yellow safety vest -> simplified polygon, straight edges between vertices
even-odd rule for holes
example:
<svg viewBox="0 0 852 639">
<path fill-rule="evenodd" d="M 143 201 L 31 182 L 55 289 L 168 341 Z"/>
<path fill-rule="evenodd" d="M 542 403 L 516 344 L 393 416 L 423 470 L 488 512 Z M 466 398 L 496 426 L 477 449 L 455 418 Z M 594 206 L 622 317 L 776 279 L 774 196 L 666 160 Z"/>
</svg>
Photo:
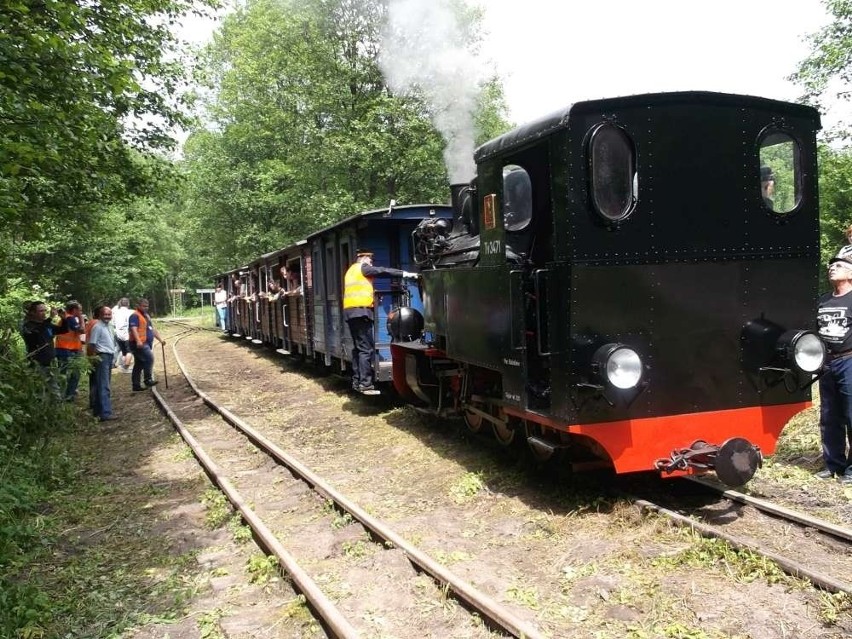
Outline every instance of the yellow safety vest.
<svg viewBox="0 0 852 639">
<path fill-rule="evenodd" d="M 359 261 L 350 266 L 345 275 L 344 280 L 344 292 L 343 309 L 364 307 L 368 308 L 372 308 L 374 303 L 374 289 L 371 280 L 364 276 L 361 271 L 362 265 Z"/>
</svg>

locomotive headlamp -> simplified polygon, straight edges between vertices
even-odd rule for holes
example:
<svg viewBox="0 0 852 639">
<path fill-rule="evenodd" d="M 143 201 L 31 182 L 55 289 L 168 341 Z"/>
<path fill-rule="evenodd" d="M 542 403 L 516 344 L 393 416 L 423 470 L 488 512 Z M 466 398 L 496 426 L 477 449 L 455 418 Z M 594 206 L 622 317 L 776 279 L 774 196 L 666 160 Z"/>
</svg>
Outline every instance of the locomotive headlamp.
<svg viewBox="0 0 852 639">
<path fill-rule="evenodd" d="M 777 346 L 787 360 L 804 373 L 815 373 L 821 369 L 826 358 L 826 349 L 821 339 L 813 331 L 788 331 L 779 338 Z"/>
<path fill-rule="evenodd" d="M 621 390 L 631 389 L 637 386 L 641 378 L 643 369 L 640 357 L 633 349 L 621 344 L 606 344 L 598 349 L 593 356 L 593 370 L 605 383 Z"/>
</svg>

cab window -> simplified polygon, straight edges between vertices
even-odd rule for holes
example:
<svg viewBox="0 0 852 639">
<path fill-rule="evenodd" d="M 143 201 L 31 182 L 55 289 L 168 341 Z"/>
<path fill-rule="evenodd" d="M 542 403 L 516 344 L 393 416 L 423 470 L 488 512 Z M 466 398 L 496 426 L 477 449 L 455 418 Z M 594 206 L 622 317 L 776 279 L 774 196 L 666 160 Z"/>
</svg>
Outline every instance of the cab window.
<svg viewBox="0 0 852 639">
<path fill-rule="evenodd" d="M 782 131 L 770 129 L 761 136 L 759 147 L 759 180 L 760 196 L 764 206 L 772 212 L 781 215 L 789 213 L 799 205 L 801 198 L 801 184 L 800 151 L 798 144 L 790 135 Z"/>
<path fill-rule="evenodd" d="M 532 217 L 532 187 L 529 175 L 522 167 L 515 165 L 508 165 L 503 168 L 503 199 L 502 203 L 504 228 L 508 231 L 521 231 L 528 226 Z"/>
<path fill-rule="evenodd" d="M 633 207 L 638 189 L 638 178 L 635 168 L 636 164 L 634 146 L 628 135 L 620 128 L 611 124 L 602 124 L 595 129 L 590 140 L 591 195 L 593 207 L 600 216 L 609 221 L 617 221 L 626 217 Z"/>
</svg>

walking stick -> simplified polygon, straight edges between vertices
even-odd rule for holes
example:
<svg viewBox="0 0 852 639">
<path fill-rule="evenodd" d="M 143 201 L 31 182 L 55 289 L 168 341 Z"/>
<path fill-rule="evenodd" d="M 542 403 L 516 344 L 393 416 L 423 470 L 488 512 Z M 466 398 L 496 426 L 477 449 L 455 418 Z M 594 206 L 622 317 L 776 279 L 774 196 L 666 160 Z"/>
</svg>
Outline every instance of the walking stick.
<svg viewBox="0 0 852 639">
<path fill-rule="evenodd" d="M 161 342 L 162 357 L 164 373 L 164 378 L 166 390 L 169 388 L 168 383 L 167 371 L 166 366 L 165 347 L 164 343 Z"/>
</svg>

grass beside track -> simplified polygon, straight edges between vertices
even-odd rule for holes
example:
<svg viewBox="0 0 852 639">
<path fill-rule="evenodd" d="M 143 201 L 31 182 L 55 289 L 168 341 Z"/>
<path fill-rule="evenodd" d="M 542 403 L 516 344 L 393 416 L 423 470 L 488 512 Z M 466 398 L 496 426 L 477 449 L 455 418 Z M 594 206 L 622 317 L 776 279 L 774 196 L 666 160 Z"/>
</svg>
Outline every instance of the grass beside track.
<svg viewBox="0 0 852 639">
<path fill-rule="evenodd" d="M 28 550 L 28 562 L 13 577 L 34 590 L 33 607 L 29 622 L 18 630 L 18 638 L 65 637 L 107 638 L 133 635 L 135 629 L 158 621 L 169 625 L 160 636 L 181 636 L 172 629 L 179 624 L 192 627 L 198 636 L 213 639 L 225 636 L 221 630 L 222 609 L 197 603 L 198 598 L 223 569 L 212 568 L 201 559 L 245 531 L 229 523 L 229 511 L 210 494 L 209 485 L 187 450 L 144 394 L 129 393 L 127 376 L 115 374 L 116 410 L 122 419 L 105 427 L 82 417 L 77 428 L 54 437 L 53 444 L 65 460 L 66 483 L 46 497 L 38 515 L 33 516 L 41 533 Z M 798 487 L 822 466 L 819 457 L 818 412 L 814 407 L 795 417 L 785 430 L 776 455 L 765 464 L 756 481 Z M 723 562 L 741 583 L 760 579 L 771 583 L 787 579 L 749 556 L 734 553 L 722 544 L 695 539 L 683 533 L 684 550 L 659 561 L 667 571 L 704 570 Z M 631 637 L 718 637 L 715 633 L 697 630 L 672 615 L 680 603 L 639 591 L 618 593 L 627 606 L 635 599 L 657 602 L 632 629 Z M 452 483 L 451 494 L 458 503 L 475 500 L 487 484 L 511 481 L 511 465 L 465 474 Z M 545 605 L 544 594 L 520 580 L 509 589 L 509 598 L 533 611 Z M 246 583 L 261 581 L 264 588 L 275 573 L 262 557 L 245 550 Z M 827 595 L 820 598 L 819 620 L 827 624 L 849 611 L 849 600 Z M 597 572 L 594 564 L 574 566 L 564 577 L 564 588 Z M 300 600 L 281 613 L 311 623 Z M 222 534 L 195 541 L 198 531 L 215 527 Z M 444 557 L 454 563 L 466 560 L 460 550 Z M 635 527 L 632 514 L 624 514 L 621 524 Z M 569 510 L 580 513 L 585 506 L 575 503 Z M 573 608 L 559 614 L 588 614 Z M 824 489 L 844 494 L 838 484 Z M 652 592 L 658 587 L 649 578 L 647 588 Z M 312 637 L 315 629 L 298 636 Z M 203 321 L 212 326 L 212 316 Z M 596 508 L 591 501 L 584 508 Z"/>
</svg>

